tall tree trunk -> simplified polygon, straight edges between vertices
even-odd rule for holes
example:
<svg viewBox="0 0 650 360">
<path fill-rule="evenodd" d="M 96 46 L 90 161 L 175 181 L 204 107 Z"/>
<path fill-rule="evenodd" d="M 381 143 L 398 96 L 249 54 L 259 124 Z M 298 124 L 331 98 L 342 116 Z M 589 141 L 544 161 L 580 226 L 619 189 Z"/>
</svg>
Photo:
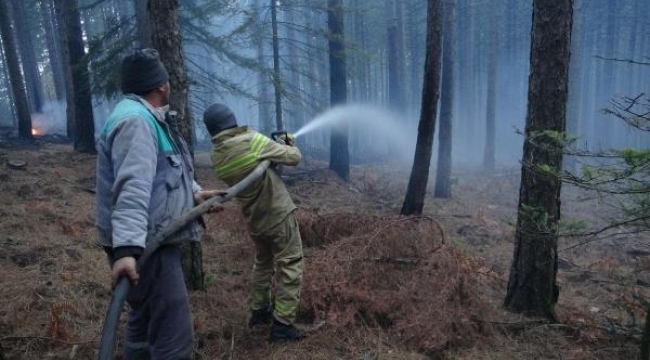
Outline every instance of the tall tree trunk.
<svg viewBox="0 0 650 360">
<path fill-rule="evenodd" d="M 355 66 L 356 80 L 356 101 L 365 102 L 368 98 L 367 84 L 368 82 L 368 66 L 369 61 L 365 61 L 362 56 L 357 56 L 357 60 L 354 65 Z M 355 41 L 358 43 L 359 51 L 365 52 L 366 50 L 365 23 L 363 11 L 359 0 L 355 0 L 353 4 L 354 8 L 354 12 L 353 25 Z"/>
<path fill-rule="evenodd" d="M 52 0 L 52 9 L 55 20 L 54 24 L 56 28 L 60 56 L 63 63 L 63 70 L 66 99 L 66 134 L 69 140 L 74 141 L 76 137 L 75 110 L 75 106 L 74 87 L 69 48 L 68 44 L 67 25 L 67 15 L 64 1 Z"/>
<path fill-rule="evenodd" d="M 268 76 L 265 55 L 265 44 L 263 35 L 264 31 L 262 24 L 261 9 L 263 6 L 264 0 L 258 0 L 258 5 L 256 17 L 258 21 L 256 39 L 258 53 L 259 73 L 259 101 L 258 105 L 259 119 L 259 125 L 263 133 L 269 135 L 273 130 L 270 105 L 271 101 L 270 96 Z"/>
<path fill-rule="evenodd" d="M 57 18 L 54 16 L 53 5 L 51 1 L 40 1 L 39 9 L 42 23 L 45 28 L 46 43 L 47 47 L 50 66 L 52 72 L 52 76 L 56 99 L 59 103 L 65 99 L 65 83 L 63 65 L 61 54 L 60 43 L 57 38 L 58 34 L 57 23 L 56 25 Z"/>
<path fill-rule="evenodd" d="M 617 56 L 615 49 L 616 45 L 619 40 L 618 17 L 614 11 L 608 7 L 614 7 L 607 1 L 607 8 L 603 8 L 607 19 L 605 30 L 602 40 L 605 44 L 605 49 L 600 55 L 607 58 L 613 58 Z M 612 88 L 615 80 L 613 76 L 615 63 L 611 61 L 599 60 L 602 64 L 601 69 L 598 73 L 599 85 L 598 91 L 599 107 L 607 106 L 615 90 Z M 614 146 L 615 132 L 615 119 L 600 114 L 600 121 L 599 132 L 604 148 L 608 149 Z M 602 136 L 602 134 L 607 134 L 607 136 Z"/>
<path fill-rule="evenodd" d="M 328 0 L 329 53 L 330 75 L 330 101 L 331 105 L 337 105 L 347 102 L 347 82 L 346 63 L 345 58 L 343 8 L 342 0 Z M 339 124 L 332 129 L 330 141 L 330 163 L 329 168 L 336 173 L 343 179 L 347 181 L 349 177 L 349 159 L 348 136 L 348 128 L 346 124 Z"/>
<path fill-rule="evenodd" d="M 308 87 L 307 95 L 308 103 L 305 109 L 305 115 L 311 118 L 316 111 L 320 111 L 322 100 L 320 96 L 321 90 L 323 86 L 320 82 L 322 77 L 318 76 L 318 64 L 319 58 L 317 54 L 316 46 L 311 46 L 306 50 L 307 62 L 306 66 L 307 76 L 306 86 Z M 312 151 L 318 143 L 318 139 L 321 134 L 315 134 L 313 133 L 306 136 L 301 140 L 302 146 L 308 151 Z M 310 7 L 310 0 L 302 0 L 301 3 L 307 10 L 303 11 L 304 16 L 303 20 L 305 24 L 314 24 L 315 18 L 314 13 L 314 9 Z M 313 30 L 309 30 L 304 32 L 302 39 L 305 43 L 313 42 L 314 37 Z M 322 61 L 323 56 L 319 57 Z"/>
<path fill-rule="evenodd" d="M 1 36 L 0 39 L 0 61 L 2 61 L 3 75 L 3 83 L 4 87 L 7 91 L 8 96 L 7 103 L 11 113 L 12 121 L 13 128 L 17 130 L 19 126 L 15 103 L 15 99 L 13 93 L 11 85 L 9 71 L 4 53 L 4 49 L 2 45 Z"/>
<path fill-rule="evenodd" d="M 153 46 L 152 41 L 152 36 L 151 29 L 148 12 L 147 11 L 147 0 L 133 0 L 134 4 L 136 21 L 136 37 L 139 44 L 140 48 L 150 48 Z"/>
<path fill-rule="evenodd" d="M 582 88 L 582 76 L 581 72 L 583 68 L 586 34 L 584 30 L 584 14 L 586 10 L 584 7 L 583 0 L 574 0 L 574 9 L 575 21 L 573 21 L 572 38 L 571 48 L 572 52 L 570 63 L 569 90 L 566 119 L 567 135 L 571 138 L 577 138 L 580 131 L 580 104 L 584 99 L 581 94 Z M 564 166 L 568 171 L 575 172 L 577 164 L 574 156 L 569 155 L 564 158 Z M 579 141 L 576 139 L 575 144 Z"/>
<path fill-rule="evenodd" d="M 34 45 L 28 28 L 24 1 L 14 1 L 11 6 L 12 10 L 15 30 L 17 38 L 19 42 L 18 47 L 22 61 L 24 77 L 27 91 L 28 99 L 31 105 L 31 110 L 38 113 L 42 112 L 43 100 L 44 97 L 42 84 L 36 60 Z"/>
<path fill-rule="evenodd" d="M 406 27 L 407 37 L 409 43 L 410 85 L 407 93 L 407 105 L 410 110 L 409 115 L 414 115 L 415 110 L 420 106 L 419 102 L 421 91 L 423 62 L 425 56 L 423 51 L 425 43 L 423 34 L 424 32 L 420 31 L 420 27 L 415 25 L 420 23 L 420 0 L 411 0 L 407 9 L 408 18 L 407 19 L 409 26 Z"/>
<path fill-rule="evenodd" d="M 5 60 L 8 70 L 10 86 L 18 119 L 18 134 L 20 138 L 32 139 L 32 127 L 27 96 L 18 58 L 16 45 L 9 15 L 8 0 L 0 0 L 0 33 L 4 50 Z"/>
<path fill-rule="evenodd" d="M 273 81 L 275 92 L 275 105 L 276 125 L 276 129 L 280 130 L 284 128 L 282 108 L 283 82 L 280 69 L 279 48 L 279 44 L 277 22 L 277 0 L 270 0 L 271 5 L 272 27 L 272 38 L 273 60 L 274 71 L 273 72 Z"/>
<path fill-rule="evenodd" d="M 296 23 L 295 9 L 289 7 L 285 7 L 286 20 L 287 24 L 287 41 L 286 41 L 288 60 L 290 65 L 289 74 L 289 78 L 293 95 L 288 106 L 291 117 L 291 121 L 285 121 L 288 123 L 286 127 L 295 131 L 302 126 L 305 118 L 304 113 L 304 103 L 303 99 L 304 93 L 302 87 L 300 72 L 303 66 L 302 62 L 296 51 L 297 43 L 296 45 L 297 38 L 295 29 Z"/>
<path fill-rule="evenodd" d="M 171 94 L 170 99 L 170 109 L 177 111 L 176 122 L 170 126 L 177 128 L 188 144 L 192 144 L 193 126 L 187 107 L 188 89 L 188 83 L 184 63 L 179 22 L 179 0 L 151 0 L 147 3 L 152 36 L 152 45 L 160 54 L 162 61 L 170 75 Z M 202 260 L 202 250 L 200 242 L 187 242 L 182 245 L 182 265 L 187 287 L 191 290 L 199 290 L 204 288 L 204 276 Z"/>
<path fill-rule="evenodd" d="M 427 39 L 425 67 L 424 72 L 425 76 L 422 94 L 421 108 L 416 147 L 413 165 L 405 198 L 401 211 L 401 215 L 421 214 L 423 210 L 431 160 L 440 87 L 440 82 L 442 35 L 442 0 L 428 0 L 427 21 Z"/>
<path fill-rule="evenodd" d="M 554 307 L 560 293 L 556 282 L 557 266 L 557 230 L 560 217 L 560 199 L 563 143 L 562 138 L 565 134 L 566 106 L 568 95 L 568 86 L 572 16 L 572 0 L 534 0 L 528 102 L 518 215 L 514 253 L 505 302 L 505 306 L 512 311 L 556 320 Z"/>
<path fill-rule="evenodd" d="M 192 120 L 187 113 L 187 104 L 189 83 L 187 77 L 182 50 L 182 42 L 179 23 L 179 0 L 149 0 L 148 5 L 149 20 L 151 28 L 152 38 L 152 45 L 159 53 L 162 61 L 169 73 L 169 81 L 171 86 L 170 109 L 176 111 L 178 123 L 172 125 L 177 126 L 179 130 L 188 144 L 192 144 Z"/>
<path fill-rule="evenodd" d="M 405 83 L 404 68 L 405 60 L 404 56 L 403 29 L 403 11 L 402 0 L 392 1 L 392 0 L 387 3 L 388 15 L 388 23 L 390 24 L 387 31 L 388 47 L 388 74 L 389 78 L 388 93 L 389 104 L 393 109 L 401 111 L 405 109 Z"/>
<path fill-rule="evenodd" d="M 64 0 L 65 6 L 65 23 L 69 58 L 73 84 L 73 93 L 69 94 L 74 100 L 74 122 L 75 126 L 74 149 L 79 152 L 86 153 L 96 153 L 94 132 L 94 121 L 92 103 L 92 98 L 88 68 L 88 60 L 84 48 L 84 43 L 79 10 L 77 0 Z"/>
<path fill-rule="evenodd" d="M 451 198 L 451 192 L 452 141 L 452 122 L 455 90 L 456 46 L 456 36 L 455 32 L 456 16 L 456 0 L 444 0 L 444 15 L 442 73 L 441 100 L 439 132 L 439 146 L 435 188 L 434 193 L 434 197 L 441 198 Z"/>
<path fill-rule="evenodd" d="M 498 53 L 497 48 L 499 44 L 498 37 L 498 28 L 496 15 L 492 20 L 492 31 L 489 35 L 490 37 L 488 53 L 487 95 L 486 108 L 486 130 L 485 147 L 483 163 L 483 167 L 485 171 L 489 172 L 493 171 L 495 167 L 496 145 L 496 121 L 495 117 L 496 113 L 497 77 L 497 58 Z"/>
</svg>

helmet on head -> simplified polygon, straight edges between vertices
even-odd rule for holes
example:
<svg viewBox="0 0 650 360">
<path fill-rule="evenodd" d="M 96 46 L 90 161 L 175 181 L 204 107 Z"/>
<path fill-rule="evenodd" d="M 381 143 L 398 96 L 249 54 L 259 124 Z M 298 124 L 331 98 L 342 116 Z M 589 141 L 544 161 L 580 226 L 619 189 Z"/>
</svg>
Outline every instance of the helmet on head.
<svg viewBox="0 0 650 360">
<path fill-rule="evenodd" d="M 225 105 L 221 104 L 212 104 L 204 113 L 204 122 L 206 126 L 208 131 L 212 137 L 216 136 L 219 133 L 224 130 L 232 128 L 237 127 L 237 123 L 236 118 L 232 111 Z"/>
</svg>

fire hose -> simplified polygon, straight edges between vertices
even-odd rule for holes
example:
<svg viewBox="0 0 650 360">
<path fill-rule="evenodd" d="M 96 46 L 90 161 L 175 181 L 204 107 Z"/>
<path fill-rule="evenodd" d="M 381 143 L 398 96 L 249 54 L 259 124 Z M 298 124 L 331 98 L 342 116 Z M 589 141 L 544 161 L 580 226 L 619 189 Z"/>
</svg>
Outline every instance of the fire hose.
<svg viewBox="0 0 650 360">
<path fill-rule="evenodd" d="M 256 169 L 239 182 L 225 191 L 226 195 L 219 195 L 209 199 L 192 209 L 155 234 L 147 241 L 145 249 L 136 266 L 138 270 L 157 249 L 162 245 L 167 244 L 165 240 L 188 224 L 207 212 L 212 206 L 229 201 L 261 176 L 269 167 L 271 161 L 265 160 L 258 165 Z M 118 281 L 113 291 L 113 294 L 105 317 L 99 349 L 98 360 L 111 360 L 114 356 L 120 315 L 129 292 L 131 285 L 130 281 L 127 276 L 122 276 Z"/>
</svg>

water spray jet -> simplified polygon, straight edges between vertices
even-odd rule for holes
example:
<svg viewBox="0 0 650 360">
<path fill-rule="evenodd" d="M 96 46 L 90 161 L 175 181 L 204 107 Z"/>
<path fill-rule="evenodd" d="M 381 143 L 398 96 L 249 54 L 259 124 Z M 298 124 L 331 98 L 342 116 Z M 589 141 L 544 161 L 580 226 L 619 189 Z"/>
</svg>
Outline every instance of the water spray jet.
<svg viewBox="0 0 650 360">
<path fill-rule="evenodd" d="M 396 151 L 398 155 L 408 159 L 412 156 L 414 149 L 414 145 L 411 139 L 415 139 L 415 131 L 407 126 L 408 122 L 400 115 L 381 108 L 376 106 L 360 104 L 346 104 L 333 107 L 320 114 L 293 134 L 296 139 L 304 136 L 318 130 L 329 129 L 342 125 L 353 126 L 358 126 L 364 136 L 370 136 L 372 140 L 371 144 L 375 145 L 379 144 L 390 143 L 391 152 Z M 388 151 L 388 146 L 384 147 Z"/>
</svg>

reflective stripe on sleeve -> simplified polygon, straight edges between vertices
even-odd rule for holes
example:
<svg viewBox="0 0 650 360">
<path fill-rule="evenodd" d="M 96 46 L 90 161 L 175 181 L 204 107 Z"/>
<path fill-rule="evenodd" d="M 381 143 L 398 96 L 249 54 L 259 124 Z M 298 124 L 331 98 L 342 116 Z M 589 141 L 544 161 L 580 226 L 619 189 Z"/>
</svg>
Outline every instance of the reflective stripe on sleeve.
<svg viewBox="0 0 650 360">
<path fill-rule="evenodd" d="M 225 164 L 216 168 L 216 173 L 219 178 L 225 178 L 234 174 L 235 173 L 246 169 L 257 163 L 258 158 L 261 152 L 269 141 L 267 137 L 261 134 L 257 133 L 251 143 L 250 151 L 236 157 Z"/>
</svg>

